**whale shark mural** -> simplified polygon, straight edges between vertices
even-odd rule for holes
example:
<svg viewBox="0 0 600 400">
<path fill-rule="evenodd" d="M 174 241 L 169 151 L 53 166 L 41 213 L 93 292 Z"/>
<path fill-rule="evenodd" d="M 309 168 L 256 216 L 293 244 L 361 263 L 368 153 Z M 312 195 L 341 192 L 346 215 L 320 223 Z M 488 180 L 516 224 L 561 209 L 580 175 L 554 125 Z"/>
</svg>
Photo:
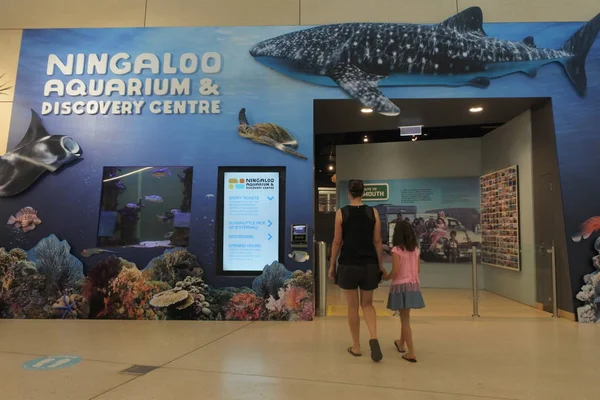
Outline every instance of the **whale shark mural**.
<svg viewBox="0 0 600 400">
<path fill-rule="evenodd" d="M 78 159 L 82 154 L 82 150 L 78 143 L 71 137 L 62 135 L 49 135 L 37 113 L 31 110 L 31 119 L 29 127 L 25 135 L 15 148 L 0 157 L 0 197 L 15 196 L 28 188 L 46 172 L 54 172 L 62 166 Z"/>
<path fill-rule="evenodd" d="M 490 86 L 490 80 L 519 72 L 535 77 L 538 69 L 543 65 L 555 62 L 561 63 L 575 88 L 581 96 L 585 96 L 587 83 L 585 61 L 600 29 L 600 13 L 584 25 L 558 49 L 536 48 L 534 37 L 526 37 L 522 41 L 514 42 L 487 36 L 483 28 L 483 13 L 479 7 L 471 7 L 437 25 L 398 24 L 394 23 L 348 23 L 320 26 L 286 34 L 260 42 L 251 48 L 250 53 L 256 60 L 275 70 L 293 78 L 324 86 L 339 86 L 364 106 L 384 115 L 398 115 L 401 110 L 380 91 L 380 86 L 460 86 L 469 85 L 484 88 Z"/>
</svg>

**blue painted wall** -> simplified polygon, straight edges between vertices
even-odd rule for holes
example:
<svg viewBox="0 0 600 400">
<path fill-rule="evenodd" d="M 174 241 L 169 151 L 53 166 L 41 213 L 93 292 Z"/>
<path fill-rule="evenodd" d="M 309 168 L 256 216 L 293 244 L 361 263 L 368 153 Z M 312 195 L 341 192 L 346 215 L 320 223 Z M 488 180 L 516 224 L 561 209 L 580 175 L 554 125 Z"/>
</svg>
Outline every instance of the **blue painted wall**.
<svg viewBox="0 0 600 400">
<path fill-rule="evenodd" d="M 146 51 L 154 54 L 217 51 L 223 56 L 223 72 L 208 77 L 220 85 L 221 115 L 153 115 L 147 112 L 139 116 L 47 116 L 42 118 L 50 134 L 71 134 L 85 151 L 82 162 L 43 179 L 29 191 L 16 197 L 0 199 L 0 217 L 5 219 L 21 207 L 28 205 L 38 209 L 44 224 L 26 236 L 2 229 L 0 235 L 1 246 L 30 248 L 41 238 L 51 233 L 69 241 L 76 251 L 95 245 L 102 167 L 106 165 L 193 165 L 195 178 L 192 210 L 191 251 L 198 255 L 207 272 L 209 282 L 217 285 L 248 284 L 246 279 L 216 278 L 214 274 L 214 228 L 209 221 L 215 217 L 216 203 L 205 200 L 205 194 L 216 192 L 218 165 L 287 166 L 287 197 L 286 224 L 302 221 L 312 222 L 313 211 L 312 128 L 313 99 L 342 99 L 348 97 L 340 88 L 315 86 L 285 77 L 257 63 L 248 53 L 249 47 L 262 40 L 305 27 L 230 27 L 223 28 L 80 29 L 76 30 L 28 30 L 24 32 L 8 149 L 12 149 L 26 131 L 30 118 L 29 109 L 41 110 L 48 54 L 126 52 L 134 55 Z M 384 89 L 384 95 L 394 98 L 551 97 L 553 102 L 560 172 L 567 234 L 576 231 L 581 221 L 598 213 L 599 186 L 595 181 L 600 134 L 600 41 L 596 41 L 587 59 L 588 90 L 586 98 L 579 97 L 559 64 L 552 64 L 541 68 L 536 79 L 518 74 L 494 80 L 489 88 L 389 87 Z M 237 113 L 241 107 L 248 107 L 250 122 L 274 122 L 289 129 L 299 141 L 301 150 L 310 160 L 303 161 L 237 137 Z M 489 36 L 516 41 L 532 35 L 538 47 L 558 49 L 580 27 L 582 23 L 502 23 L 483 26 Z M 568 243 L 572 285 L 575 290 L 580 284 L 582 275 L 590 270 L 591 243 Z M 160 251 L 132 250 L 120 254 L 142 265 Z M 200 73 L 194 79 L 207 77 Z M 288 266 L 293 270 L 303 265 Z"/>
</svg>

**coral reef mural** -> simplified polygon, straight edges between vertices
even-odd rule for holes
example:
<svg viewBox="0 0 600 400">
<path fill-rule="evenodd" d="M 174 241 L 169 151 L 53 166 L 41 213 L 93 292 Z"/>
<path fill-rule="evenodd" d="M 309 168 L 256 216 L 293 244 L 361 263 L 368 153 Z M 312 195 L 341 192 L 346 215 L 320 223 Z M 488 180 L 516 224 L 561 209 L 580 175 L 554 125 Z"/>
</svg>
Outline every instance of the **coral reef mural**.
<svg viewBox="0 0 600 400">
<path fill-rule="evenodd" d="M 257 321 L 262 320 L 291 321 L 311 321 L 314 314 L 312 272 L 290 271 L 277 261 L 265 267 L 263 273 L 254 280 L 251 288 L 216 288 L 204 281 L 204 271 L 196 256 L 181 247 L 169 249 L 140 269 L 134 263 L 112 255 L 98 261 L 84 276 L 82 263 L 72 254 L 70 245 L 64 240 L 60 240 L 54 235 L 49 235 L 28 251 L 17 248 L 8 251 L 0 247 L 0 318 L 122 319 L 143 320 L 200 320 L 204 321 L 227 320 Z"/>
<path fill-rule="evenodd" d="M 247 259 L 235 261 L 254 271 L 268 264 L 260 277 L 221 274 L 219 237 L 219 170 L 226 166 L 286 169 L 285 207 L 277 224 L 308 223 L 308 244 L 313 240 L 313 179 L 314 153 L 303 150 L 314 148 L 314 100 L 353 100 L 377 113 L 392 115 L 400 112 L 392 99 L 507 98 L 551 98 L 566 228 L 572 230 L 597 208 L 600 185 L 581 184 L 581 171 L 595 171 L 600 83 L 600 16 L 587 15 L 588 22 L 485 23 L 481 9 L 473 6 L 435 25 L 365 23 L 304 27 L 209 27 L 23 30 L 16 82 L 7 82 L 0 72 L 0 98 L 15 86 L 7 153 L 0 157 L 0 246 L 7 248 L 0 253 L 0 318 L 81 318 L 239 320 L 303 320 L 312 318 L 312 274 L 292 271 L 312 269 L 312 245 L 302 253 L 288 249 L 293 234 L 286 228 L 277 240 L 284 256 L 262 258 L 251 266 Z M 569 285 L 589 272 L 589 248 L 570 240 L 568 244 L 569 272 L 568 289 L 571 296 L 562 296 L 560 307 L 571 312 L 577 288 Z M 130 57 L 131 66 L 150 58 L 158 60 L 138 71 L 116 67 L 115 47 Z M 198 68 L 170 63 L 172 55 L 191 55 Z M 143 75 L 144 93 L 122 91 Z M 87 88 L 73 95 L 64 89 L 83 81 Z M 76 73 L 91 60 L 98 66 Z M 249 214 L 248 226 L 261 219 Z M 97 87 L 92 94 L 88 83 L 93 81 Z"/>
<path fill-rule="evenodd" d="M 584 276 L 584 284 L 579 292 L 576 296 L 577 300 L 581 301 L 583 305 L 577 309 L 578 321 L 582 323 L 600 323 L 600 238 L 595 240 L 594 248 L 599 254 L 593 257 L 593 265 L 596 269 L 595 271 Z"/>
</svg>

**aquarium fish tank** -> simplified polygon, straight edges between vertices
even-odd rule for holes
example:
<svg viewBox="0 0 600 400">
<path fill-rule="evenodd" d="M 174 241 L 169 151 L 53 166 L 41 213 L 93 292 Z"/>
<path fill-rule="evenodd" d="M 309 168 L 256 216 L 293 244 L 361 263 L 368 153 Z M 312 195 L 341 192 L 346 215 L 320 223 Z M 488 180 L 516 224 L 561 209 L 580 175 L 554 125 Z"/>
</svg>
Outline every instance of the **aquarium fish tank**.
<svg viewBox="0 0 600 400">
<path fill-rule="evenodd" d="M 191 202 L 193 179 L 193 168 L 184 166 L 147 166 L 131 167 L 110 166 L 103 168 L 102 185 L 97 238 L 97 246 L 102 247 L 187 247 L 189 243 L 189 232 L 191 220 Z"/>
</svg>

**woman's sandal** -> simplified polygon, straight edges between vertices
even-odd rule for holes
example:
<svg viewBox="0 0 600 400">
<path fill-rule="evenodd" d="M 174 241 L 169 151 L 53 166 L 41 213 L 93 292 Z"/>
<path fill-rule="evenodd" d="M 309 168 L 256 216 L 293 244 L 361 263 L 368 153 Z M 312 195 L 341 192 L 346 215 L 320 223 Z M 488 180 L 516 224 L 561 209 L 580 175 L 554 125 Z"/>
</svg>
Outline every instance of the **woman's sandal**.
<svg viewBox="0 0 600 400">
<path fill-rule="evenodd" d="M 401 357 L 405 360 L 411 363 L 417 363 L 417 359 L 415 358 L 407 358 L 409 357 L 405 354 Z"/>
<path fill-rule="evenodd" d="M 398 352 L 401 353 L 405 353 L 406 351 L 406 350 L 401 348 L 399 344 L 399 341 L 394 341 L 394 344 L 397 349 Z"/>
<path fill-rule="evenodd" d="M 360 353 L 355 353 L 352 349 L 352 347 L 349 347 L 347 350 L 351 355 L 355 357 L 359 357 L 363 355 Z"/>
<path fill-rule="evenodd" d="M 377 339 L 371 339 L 369 342 L 371 353 L 371 357 L 374 362 L 378 362 L 382 360 L 383 356 L 382 352 L 381 351 L 380 345 Z"/>
</svg>

